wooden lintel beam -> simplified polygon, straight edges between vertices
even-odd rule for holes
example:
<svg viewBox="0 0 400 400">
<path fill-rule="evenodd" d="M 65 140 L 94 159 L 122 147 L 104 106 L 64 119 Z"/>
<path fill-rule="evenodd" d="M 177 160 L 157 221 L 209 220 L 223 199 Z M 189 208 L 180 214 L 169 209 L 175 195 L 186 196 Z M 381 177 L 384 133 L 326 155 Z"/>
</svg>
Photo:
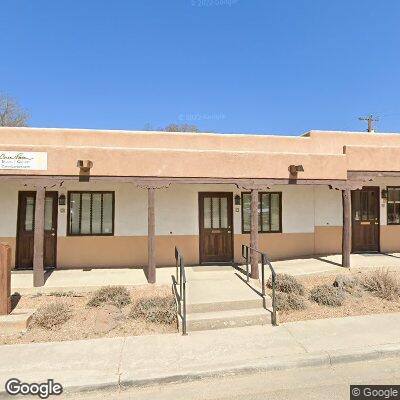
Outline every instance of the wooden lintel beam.
<svg viewBox="0 0 400 400">
<path fill-rule="evenodd" d="M 329 185 L 330 189 L 341 190 L 347 190 L 345 189 L 353 190 L 362 189 L 362 187 L 366 185 L 366 182 L 362 180 L 356 180 L 352 181 L 352 180 L 345 181 L 347 182 L 337 184 Z"/>
<path fill-rule="evenodd" d="M 174 183 L 179 184 L 232 184 L 240 188 L 247 190 L 256 189 L 263 190 L 275 185 L 287 185 L 291 184 L 302 185 L 336 185 L 345 184 L 346 180 L 302 179 L 297 179 L 294 183 L 292 179 L 280 178 L 222 178 L 200 177 L 161 177 L 105 176 L 90 176 L 90 182 L 112 182 L 131 183 L 146 188 L 150 187 L 159 188 L 167 187 Z M 53 176 L 13 175 L 0 175 L 0 181 L 16 181 L 29 184 L 49 187 L 55 185 L 60 185 L 64 182 L 73 181 L 79 182 L 79 175 L 69 176 Z"/>
<path fill-rule="evenodd" d="M 144 181 L 139 183 L 134 183 L 138 188 L 149 189 L 162 189 L 170 187 L 171 183 L 172 182 L 164 182 L 148 181 Z"/>
<path fill-rule="evenodd" d="M 361 179 L 367 182 L 379 177 L 400 177 L 400 171 L 348 171 L 348 179 Z"/>
</svg>

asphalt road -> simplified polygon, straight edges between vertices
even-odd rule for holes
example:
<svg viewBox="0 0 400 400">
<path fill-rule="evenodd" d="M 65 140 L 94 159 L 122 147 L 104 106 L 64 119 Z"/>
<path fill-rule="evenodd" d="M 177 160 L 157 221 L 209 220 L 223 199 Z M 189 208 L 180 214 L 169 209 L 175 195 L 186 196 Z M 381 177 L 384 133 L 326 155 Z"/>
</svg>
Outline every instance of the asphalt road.
<svg viewBox="0 0 400 400">
<path fill-rule="evenodd" d="M 170 384 L 144 388 L 129 388 L 119 391 L 104 391 L 88 393 L 62 395 L 62 399 L 93 400 L 101 399 L 114 400 L 118 399 L 153 400 L 226 400 L 257 400 L 261 399 L 284 400 L 334 400 L 350 399 L 349 388 L 350 384 L 400 384 L 400 358 L 358 363 L 344 364 L 333 367 L 307 368 L 253 374 L 249 375 L 231 376 L 177 384 Z"/>
</svg>

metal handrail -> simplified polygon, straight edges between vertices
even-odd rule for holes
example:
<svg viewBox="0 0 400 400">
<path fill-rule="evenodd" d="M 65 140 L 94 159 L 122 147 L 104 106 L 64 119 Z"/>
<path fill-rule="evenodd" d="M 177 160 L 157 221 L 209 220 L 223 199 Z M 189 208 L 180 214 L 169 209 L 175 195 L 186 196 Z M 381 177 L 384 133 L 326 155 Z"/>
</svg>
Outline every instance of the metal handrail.
<svg viewBox="0 0 400 400">
<path fill-rule="evenodd" d="M 182 335 L 187 335 L 187 330 L 186 307 L 186 276 L 185 272 L 184 259 L 181 253 L 177 247 L 175 247 L 176 272 L 176 286 L 179 286 L 178 302 L 179 306 L 179 310 L 182 320 Z"/>
<path fill-rule="evenodd" d="M 255 248 L 246 245 L 242 245 L 242 256 L 246 261 L 246 268 L 247 282 L 249 282 L 249 276 L 250 278 L 249 269 L 249 259 L 250 259 L 249 255 L 250 251 L 256 252 L 261 255 L 261 275 L 262 295 L 265 305 L 265 295 L 266 297 L 265 288 L 265 264 L 267 264 L 271 270 L 272 284 L 272 325 L 277 326 L 276 301 L 275 289 L 276 285 L 276 274 L 274 269 L 271 263 L 269 258 L 265 252 L 262 252 Z"/>
</svg>

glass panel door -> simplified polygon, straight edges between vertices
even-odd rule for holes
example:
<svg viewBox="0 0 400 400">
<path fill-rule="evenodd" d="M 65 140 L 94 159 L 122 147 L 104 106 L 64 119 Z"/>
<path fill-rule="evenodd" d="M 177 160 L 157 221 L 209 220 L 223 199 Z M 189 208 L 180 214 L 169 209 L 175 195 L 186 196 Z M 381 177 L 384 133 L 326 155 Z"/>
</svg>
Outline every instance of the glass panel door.
<svg viewBox="0 0 400 400">
<path fill-rule="evenodd" d="M 53 230 L 54 226 L 53 225 L 53 197 L 47 197 L 46 195 L 45 200 L 45 208 L 44 223 L 44 227 L 45 231 L 49 231 Z"/>
<path fill-rule="evenodd" d="M 34 227 L 34 222 L 35 202 L 35 197 L 31 196 L 27 196 L 26 198 L 25 219 L 24 228 L 26 232 L 30 232 L 33 231 Z"/>
</svg>

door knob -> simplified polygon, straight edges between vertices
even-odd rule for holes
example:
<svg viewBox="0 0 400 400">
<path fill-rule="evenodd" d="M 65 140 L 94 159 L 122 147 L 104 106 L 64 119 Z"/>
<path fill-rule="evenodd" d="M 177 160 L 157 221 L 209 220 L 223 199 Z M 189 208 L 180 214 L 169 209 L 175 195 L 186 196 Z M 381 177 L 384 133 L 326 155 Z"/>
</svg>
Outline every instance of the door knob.
<svg viewBox="0 0 400 400">
<path fill-rule="evenodd" d="M 52 236 L 54 237 L 55 235 L 54 231 L 51 235 Z"/>
</svg>

